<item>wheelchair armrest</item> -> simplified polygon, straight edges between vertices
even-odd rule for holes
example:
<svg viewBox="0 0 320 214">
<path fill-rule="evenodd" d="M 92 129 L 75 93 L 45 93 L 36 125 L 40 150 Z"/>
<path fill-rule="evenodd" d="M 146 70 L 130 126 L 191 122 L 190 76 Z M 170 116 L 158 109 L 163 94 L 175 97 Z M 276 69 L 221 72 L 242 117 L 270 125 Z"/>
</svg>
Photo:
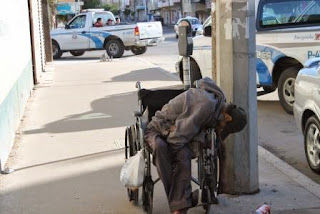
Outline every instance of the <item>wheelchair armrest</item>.
<svg viewBox="0 0 320 214">
<path fill-rule="evenodd" d="M 142 112 L 138 111 L 134 111 L 134 113 L 133 111 L 134 117 L 141 117 L 142 116 Z"/>
</svg>

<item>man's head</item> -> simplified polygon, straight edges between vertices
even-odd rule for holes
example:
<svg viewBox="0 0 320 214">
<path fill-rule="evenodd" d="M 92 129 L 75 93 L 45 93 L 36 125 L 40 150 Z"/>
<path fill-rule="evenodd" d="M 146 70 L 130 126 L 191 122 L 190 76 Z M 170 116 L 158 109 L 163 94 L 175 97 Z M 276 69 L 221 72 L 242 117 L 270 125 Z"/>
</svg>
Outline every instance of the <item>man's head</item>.
<svg viewBox="0 0 320 214">
<path fill-rule="evenodd" d="M 112 25 L 112 19 L 108 19 L 107 22 L 108 25 Z"/>
<path fill-rule="evenodd" d="M 98 18 L 97 21 L 99 23 L 103 22 L 102 21 L 102 18 Z"/>
<path fill-rule="evenodd" d="M 218 123 L 216 127 L 217 132 L 220 136 L 223 141 L 229 134 L 235 133 L 240 131 L 244 128 L 247 123 L 247 119 L 246 112 L 241 108 L 233 104 L 227 104 L 222 107 L 221 112 L 221 118 Z"/>
<path fill-rule="evenodd" d="M 116 19 L 116 23 L 119 24 L 120 24 L 120 18 L 117 17 Z"/>
</svg>

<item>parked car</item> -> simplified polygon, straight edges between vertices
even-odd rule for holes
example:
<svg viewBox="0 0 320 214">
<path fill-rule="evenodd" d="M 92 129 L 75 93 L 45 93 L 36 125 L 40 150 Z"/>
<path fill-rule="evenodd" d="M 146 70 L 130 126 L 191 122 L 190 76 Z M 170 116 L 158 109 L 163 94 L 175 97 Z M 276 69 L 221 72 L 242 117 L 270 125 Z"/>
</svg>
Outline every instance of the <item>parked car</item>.
<svg viewBox="0 0 320 214">
<path fill-rule="evenodd" d="M 305 154 L 309 165 L 312 170 L 319 174 L 320 174 L 320 107 L 320 58 L 314 58 L 306 62 L 304 68 L 300 70 L 297 76 L 295 83 L 295 91 L 294 114 L 297 125 L 302 131 L 304 135 L 304 144 Z"/>
<path fill-rule="evenodd" d="M 191 24 L 192 28 L 192 32 L 193 36 L 195 36 L 198 29 L 198 28 L 202 26 L 198 18 L 194 17 L 193 17 L 187 16 L 189 17 L 181 18 L 179 19 L 175 25 L 174 28 L 176 36 L 177 39 L 179 34 L 179 30 L 178 26 L 180 22 L 184 19 L 187 19 Z"/>
<path fill-rule="evenodd" d="M 75 56 L 82 56 L 86 51 L 101 50 L 105 50 L 110 57 L 119 58 L 123 55 L 125 50 L 131 50 L 135 55 L 139 55 L 145 53 L 147 49 L 147 46 L 156 45 L 164 40 L 162 26 L 160 22 L 140 22 L 132 24 L 115 24 L 115 16 L 109 11 L 93 11 L 89 10 L 76 16 L 68 22 L 64 29 L 55 29 L 51 31 L 53 58 L 56 59 L 60 58 L 64 52 L 70 51 L 71 54 Z M 96 25 L 98 20 L 100 21 L 99 25 Z"/>
<path fill-rule="evenodd" d="M 309 6 L 305 7 L 306 1 L 295 1 L 294 5 L 292 1 L 282 0 L 255 0 L 256 6 L 255 14 L 256 40 L 256 77 L 257 87 L 263 88 L 265 93 L 269 93 L 278 89 L 278 94 L 280 102 L 284 110 L 289 114 L 293 114 L 294 92 L 294 83 L 297 74 L 307 60 L 314 57 L 320 57 L 320 0 L 307 2 Z M 202 77 L 208 77 L 212 78 L 212 61 L 211 16 L 205 22 L 203 26 L 203 32 L 201 36 L 196 36 L 193 40 L 193 54 L 190 58 L 190 66 L 192 81 Z M 182 81 L 183 74 L 182 59 L 181 56 L 176 64 L 176 69 Z M 292 16 L 287 16 L 289 11 Z"/>
</svg>

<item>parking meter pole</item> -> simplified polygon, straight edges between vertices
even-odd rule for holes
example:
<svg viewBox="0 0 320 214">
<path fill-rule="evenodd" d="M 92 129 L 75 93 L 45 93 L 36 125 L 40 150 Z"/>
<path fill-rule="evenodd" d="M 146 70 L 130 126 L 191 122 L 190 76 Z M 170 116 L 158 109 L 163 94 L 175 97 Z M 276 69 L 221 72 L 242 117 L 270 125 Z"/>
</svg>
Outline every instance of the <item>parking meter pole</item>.
<svg viewBox="0 0 320 214">
<path fill-rule="evenodd" d="M 183 79 L 185 91 L 191 87 L 191 81 L 194 81 L 191 79 L 190 70 L 190 55 L 192 55 L 193 49 L 192 31 L 191 24 L 186 18 L 179 23 L 179 39 L 178 43 L 179 55 L 184 57 L 183 58 L 183 66 L 182 64 L 183 70 Z"/>
<path fill-rule="evenodd" d="M 189 89 L 191 86 L 190 68 L 190 57 L 188 57 L 184 56 L 183 59 L 183 72 L 184 88 L 185 90 Z"/>
</svg>

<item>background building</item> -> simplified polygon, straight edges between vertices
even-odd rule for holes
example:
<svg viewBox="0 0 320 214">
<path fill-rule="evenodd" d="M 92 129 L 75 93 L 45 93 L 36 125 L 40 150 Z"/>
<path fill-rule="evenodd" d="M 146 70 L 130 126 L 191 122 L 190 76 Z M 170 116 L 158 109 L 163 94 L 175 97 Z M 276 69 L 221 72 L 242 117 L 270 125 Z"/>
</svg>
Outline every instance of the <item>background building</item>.
<svg viewBox="0 0 320 214">
<path fill-rule="evenodd" d="M 44 33 L 43 30 L 42 4 L 41 0 L 16 0 L 14 5 L 10 0 L 2 3 L 2 11 L 0 14 L 0 44 L 1 48 L 0 53 L 0 139 L 0 167 L 3 168 L 7 160 L 14 142 L 16 131 L 19 125 L 25 109 L 28 100 L 32 92 L 34 85 L 40 82 L 46 66 Z M 16 14 L 20 14 L 17 16 L 12 16 L 12 10 Z M 18 26 L 12 23 L 19 23 Z"/>
</svg>

